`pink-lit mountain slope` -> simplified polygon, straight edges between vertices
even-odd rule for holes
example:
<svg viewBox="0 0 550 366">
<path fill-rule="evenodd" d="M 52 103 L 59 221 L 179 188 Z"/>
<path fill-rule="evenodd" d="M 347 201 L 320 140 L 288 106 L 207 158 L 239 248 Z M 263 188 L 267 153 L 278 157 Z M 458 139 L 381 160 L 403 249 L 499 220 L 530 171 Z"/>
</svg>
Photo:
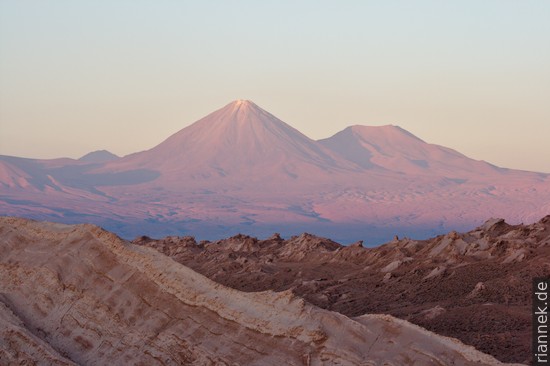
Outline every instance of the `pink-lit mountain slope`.
<svg viewBox="0 0 550 366">
<path fill-rule="evenodd" d="M 42 160 L 0 156 L 0 213 L 72 223 L 89 222 L 101 225 L 126 237 L 142 234 L 154 235 L 189 234 L 210 239 L 233 235 L 239 232 L 262 237 L 277 232 L 287 235 L 308 231 L 346 242 L 364 239 L 368 243 L 385 241 L 397 234 L 419 237 L 475 227 L 490 217 L 502 217 L 512 223 L 533 222 L 550 213 L 550 180 L 547 174 L 509 170 L 471 159 L 453 150 L 424 142 L 401 128 L 392 126 L 376 127 L 352 126 L 325 140 L 314 141 L 251 102 L 239 100 L 231 103 L 176 133 L 152 149 L 109 161 L 60 159 Z"/>
<path fill-rule="evenodd" d="M 4 188 L 17 188 L 15 187 L 24 188 L 30 186 L 29 180 L 30 176 L 16 166 L 4 161 L 0 161 L 0 185 Z"/>
<path fill-rule="evenodd" d="M 411 175 L 423 174 L 465 178 L 471 175 L 478 176 L 494 175 L 505 171 L 485 162 L 473 160 L 454 150 L 441 146 L 427 143 L 398 126 L 389 125 L 376 127 L 355 125 L 348 127 L 329 138 L 318 141 L 324 146 L 338 153 L 347 159 L 366 169 L 380 168 Z"/>
<path fill-rule="evenodd" d="M 108 172 L 141 169 L 150 169 L 161 173 L 159 180 L 166 184 L 176 183 L 180 187 L 199 186 L 213 181 L 227 184 L 236 183 L 247 185 L 251 182 L 279 183 L 297 180 L 304 181 L 327 181 L 327 178 L 343 172 L 347 173 L 361 171 L 360 167 L 336 154 L 259 107 L 251 101 L 239 100 L 229 104 L 176 133 L 152 149 L 130 155 L 110 163 L 97 171 Z"/>
</svg>

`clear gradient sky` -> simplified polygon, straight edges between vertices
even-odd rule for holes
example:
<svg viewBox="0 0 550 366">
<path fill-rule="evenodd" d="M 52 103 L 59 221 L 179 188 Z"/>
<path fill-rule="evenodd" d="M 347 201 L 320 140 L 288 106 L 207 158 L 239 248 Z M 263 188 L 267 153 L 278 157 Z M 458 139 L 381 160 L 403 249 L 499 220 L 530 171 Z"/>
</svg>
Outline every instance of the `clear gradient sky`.
<svg viewBox="0 0 550 366">
<path fill-rule="evenodd" d="M 325 138 L 352 124 L 378 125 L 397 124 L 426 141 L 450 147 L 469 156 L 506 167 L 550 172 L 550 1 L 519 0 L 431 1 L 251 1 L 102 0 L 92 1 L 57 0 L 0 0 L 0 154 L 42 158 L 66 156 L 76 158 L 92 150 L 107 149 L 119 155 L 151 148 L 176 131 L 235 99 L 250 99 L 313 139 Z"/>
</svg>

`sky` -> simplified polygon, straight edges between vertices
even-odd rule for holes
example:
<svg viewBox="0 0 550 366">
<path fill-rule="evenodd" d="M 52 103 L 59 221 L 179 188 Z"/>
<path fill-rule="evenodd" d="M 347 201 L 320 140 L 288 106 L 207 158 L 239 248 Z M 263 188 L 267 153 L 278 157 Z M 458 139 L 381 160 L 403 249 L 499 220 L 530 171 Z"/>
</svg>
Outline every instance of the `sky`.
<svg viewBox="0 0 550 366">
<path fill-rule="evenodd" d="M 427 142 L 451 147 L 470 157 L 510 168 L 550 172 L 550 0 L 376 1 L 284 1 L 280 1 L 72 0 L 0 0 L 0 154 L 36 158 L 79 157 L 93 150 L 106 149 L 120 156 L 151 148 L 175 132 L 236 99 L 249 99 L 315 140 L 328 137 L 350 125 L 399 125 Z"/>
</svg>

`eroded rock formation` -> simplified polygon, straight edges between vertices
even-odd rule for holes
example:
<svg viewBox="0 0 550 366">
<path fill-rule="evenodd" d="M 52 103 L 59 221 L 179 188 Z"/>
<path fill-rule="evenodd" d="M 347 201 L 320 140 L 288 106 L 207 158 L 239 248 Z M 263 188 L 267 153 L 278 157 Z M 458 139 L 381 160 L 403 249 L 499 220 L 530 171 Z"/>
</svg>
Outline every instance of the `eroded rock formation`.
<svg viewBox="0 0 550 366">
<path fill-rule="evenodd" d="M 412 322 L 438 333 L 457 338 L 506 362 L 528 362 L 530 348 L 531 294 L 532 278 L 550 275 L 550 215 L 531 225 L 510 225 L 500 219 L 492 219 L 477 229 L 467 233 L 452 232 L 429 240 L 418 241 L 405 238 L 374 248 L 364 248 L 361 242 L 345 247 L 330 240 L 304 234 L 285 240 L 276 235 L 266 240 L 260 240 L 242 235 L 215 242 L 196 243 L 192 237 L 168 237 L 159 241 L 141 236 L 133 242 L 155 248 L 219 283 L 244 291 L 289 290 L 315 305 L 353 317 L 368 313 L 387 313 Z"/>
<path fill-rule="evenodd" d="M 36 362 L 40 364 L 126 364 L 167 365 L 195 364 L 200 365 L 267 364 L 318 365 L 322 364 L 371 365 L 381 364 L 396 365 L 419 363 L 426 365 L 497 365 L 498 361 L 454 339 L 439 336 L 407 322 L 387 315 L 368 315 L 352 318 L 311 305 L 289 291 L 246 293 L 216 283 L 151 248 L 131 244 L 93 225 L 70 226 L 2 217 L 0 221 L 0 333 L 0 363 Z"/>
</svg>

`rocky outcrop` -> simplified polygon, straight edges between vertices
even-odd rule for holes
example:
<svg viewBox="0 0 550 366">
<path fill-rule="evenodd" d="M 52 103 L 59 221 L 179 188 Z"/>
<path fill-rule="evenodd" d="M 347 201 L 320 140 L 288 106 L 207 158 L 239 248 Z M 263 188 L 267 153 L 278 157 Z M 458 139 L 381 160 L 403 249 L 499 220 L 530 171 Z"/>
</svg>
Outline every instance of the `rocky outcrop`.
<svg viewBox="0 0 550 366">
<path fill-rule="evenodd" d="M 0 364 L 5 365 L 28 365 L 35 364 L 67 366 L 75 364 L 69 360 L 62 356 L 47 343 L 30 332 L 22 321 L 4 304 L 0 302 Z"/>
<path fill-rule="evenodd" d="M 224 365 L 242 364 L 343 365 L 399 365 L 417 363 L 425 365 L 497 365 L 499 361 L 456 340 L 439 336 L 407 322 L 385 315 L 367 315 L 355 318 L 318 308 L 305 302 L 290 291 L 245 293 L 214 282 L 153 249 L 129 243 L 93 225 L 71 226 L 0 217 L 0 335 L 0 362 L 5 363 L 71 364 Z M 211 244 L 196 245 L 204 253 Z M 146 238 L 141 238 L 142 243 L 153 243 Z M 182 244 L 181 248 L 198 249 Z"/>
<path fill-rule="evenodd" d="M 398 239 L 376 248 L 365 248 L 359 243 L 345 247 L 330 240 L 305 234 L 284 240 L 277 235 L 264 241 L 242 235 L 206 244 L 180 246 L 175 239 L 150 240 L 143 244 L 153 247 L 218 282 L 242 291 L 289 290 L 315 305 L 353 317 L 368 313 L 388 313 L 444 335 L 455 337 L 504 361 L 513 362 L 528 362 L 530 346 L 530 291 L 532 278 L 550 275 L 550 215 L 533 225 L 510 225 L 500 219 L 492 219 L 473 231 L 466 233 L 453 232 L 427 240 Z"/>
</svg>

